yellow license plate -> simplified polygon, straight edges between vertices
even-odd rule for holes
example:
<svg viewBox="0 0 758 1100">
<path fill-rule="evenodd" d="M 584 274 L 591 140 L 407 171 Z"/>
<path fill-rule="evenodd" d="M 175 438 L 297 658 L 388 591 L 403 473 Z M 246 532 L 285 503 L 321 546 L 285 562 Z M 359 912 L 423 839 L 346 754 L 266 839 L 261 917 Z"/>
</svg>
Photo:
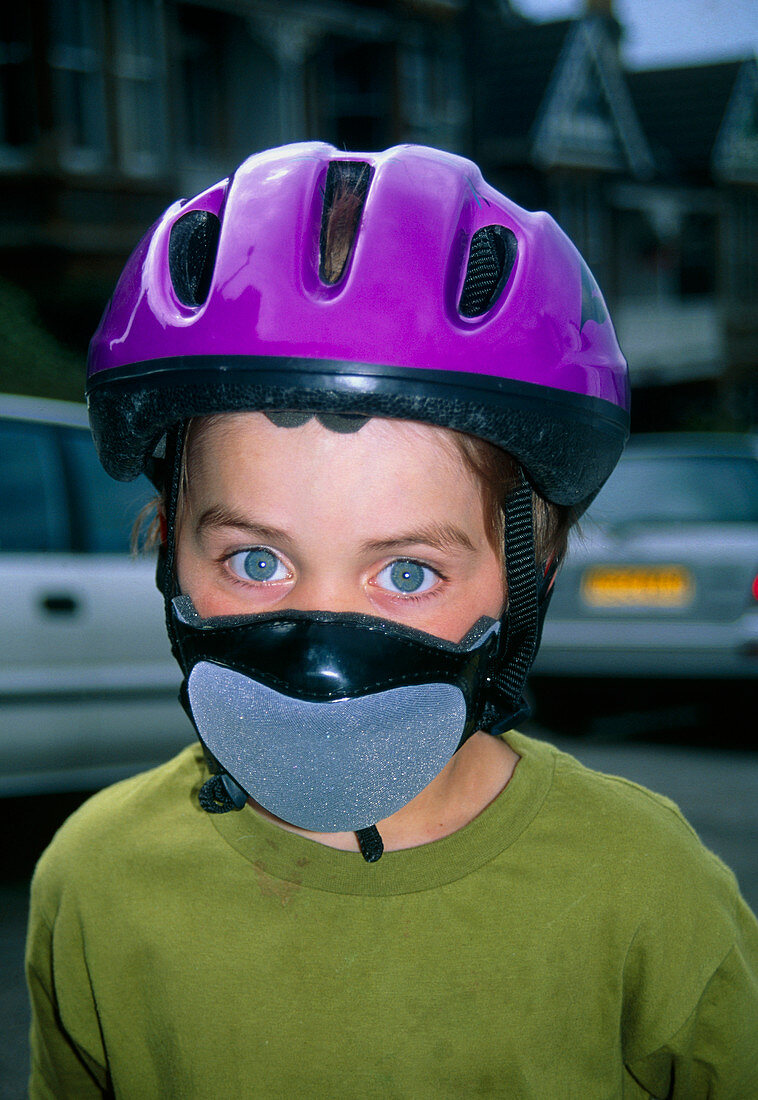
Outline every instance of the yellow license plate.
<svg viewBox="0 0 758 1100">
<path fill-rule="evenodd" d="M 582 597 L 589 605 L 597 607 L 636 607 L 669 608 L 685 606 L 690 602 L 694 593 L 694 582 L 688 570 L 678 565 L 650 566 L 601 566 L 588 568 L 582 577 L 581 588 Z"/>
</svg>

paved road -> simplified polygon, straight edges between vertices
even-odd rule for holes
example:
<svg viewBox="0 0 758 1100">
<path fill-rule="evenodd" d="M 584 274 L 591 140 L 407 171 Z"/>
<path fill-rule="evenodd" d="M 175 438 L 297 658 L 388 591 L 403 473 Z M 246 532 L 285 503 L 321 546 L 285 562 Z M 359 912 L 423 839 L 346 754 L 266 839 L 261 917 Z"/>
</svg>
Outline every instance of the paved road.
<svg viewBox="0 0 758 1100">
<path fill-rule="evenodd" d="M 622 743 L 596 744 L 550 737 L 592 767 L 635 780 L 674 799 L 697 830 L 705 843 L 732 867 L 751 906 L 758 912 L 758 754 Z M 0 806 L 0 825 L 4 834 L 4 874 L 0 883 L 0 1100 L 23 1100 L 25 1093 L 28 1017 L 22 971 L 22 961 L 28 875 L 36 854 L 44 845 L 59 821 L 76 806 L 75 796 L 57 799 L 16 801 Z"/>
</svg>

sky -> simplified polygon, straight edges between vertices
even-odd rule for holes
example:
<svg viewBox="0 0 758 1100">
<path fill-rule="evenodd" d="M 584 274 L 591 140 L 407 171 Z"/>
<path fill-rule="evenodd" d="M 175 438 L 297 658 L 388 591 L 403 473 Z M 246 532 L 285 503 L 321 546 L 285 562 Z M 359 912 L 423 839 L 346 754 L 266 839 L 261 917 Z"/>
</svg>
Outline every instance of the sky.
<svg viewBox="0 0 758 1100">
<path fill-rule="evenodd" d="M 615 0 L 614 10 L 625 31 L 623 54 L 628 66 L 635 68 L 714 61 L 758 54 L 758 0 Z M 524 14 L 539 21 L 574 16 L 584 11 L 584 0 L 513 0 L 513 6 Z"/>
</svg>

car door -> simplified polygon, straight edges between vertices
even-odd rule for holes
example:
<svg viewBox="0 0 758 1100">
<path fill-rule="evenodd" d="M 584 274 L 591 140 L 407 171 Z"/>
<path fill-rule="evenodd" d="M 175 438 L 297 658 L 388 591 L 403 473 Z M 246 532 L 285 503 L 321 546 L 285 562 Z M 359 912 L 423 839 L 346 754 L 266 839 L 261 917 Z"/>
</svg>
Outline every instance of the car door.
<svg viewBox="0 0 758 1100">
<path fill-rule="evenodd" d="M 180 672 L 171 655 L 165 629 L 163 601 L 154 584 L 155 553 L 135 554 L 131 552 L 132 534 L 140 512 L 156 498 L 156 492 L 144 476 L 131 483 L 117 483 L 105 474 L 98 460 L 89 433 L 70 428 L 59 429 L 64 463 L 69 478 L 72 514 L 72 544 L 77 562 L 75 598 L 83 605 L 77 642 L 91 683 L 99 692 L 116 694 L 156 692 L 170 687 L 175 695 Z"/>
<path fill-rule="evenodd" d="M 128 535 L 134 514 L 152 491 L 147 482 L 126 487 L 111 481 L 100 468 L 87 430 L 20 420 L 0 420 L 0 586 L 5 604 L 4 628 L 0 633 L 0 795 L 45 790 L 90 789 L 165 759 L 193 735 L 176 699 L 180 675 L 170 654 L 164 628 L 161 601 L 153 583 L 154 559 L 134 560 L 128 553 Z"/>
<path fill-rule="evenodd" d="M 70 530 L 65 483 L 59 461 L 54 430 L 48 425 L 0 419 L 0 590 L 4 607 L 3 628 L 0 632 L 0 696 L 23 695 L 46 690 L 60 675 L 65 679 L 65 670 L 71 661 L 71 639 L 73 618 L 62 605 L 65 590 L 61 585 L 54 565 L 65 553 L 69 544 Z"/>
</svg>

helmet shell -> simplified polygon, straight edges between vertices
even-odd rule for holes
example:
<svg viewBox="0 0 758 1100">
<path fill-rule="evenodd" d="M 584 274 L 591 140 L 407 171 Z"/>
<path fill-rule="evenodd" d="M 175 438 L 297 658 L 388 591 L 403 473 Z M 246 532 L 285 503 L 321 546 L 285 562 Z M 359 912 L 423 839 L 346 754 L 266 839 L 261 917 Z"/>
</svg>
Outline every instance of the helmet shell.
<svg viewBox="0 0 758 1100">
<path fill-rule="evenodd" d="M 440 424 L 486 438 L 515 454 L 537 489 L 550 500 L 582 507 L 594 496 L 614 466 L 628 434 L 628 372 L 600 291 L 577 250 L 548 214 L 525 211 L 487 184 L 472 161 L 423 146 L 398 146 L 381 153 L 343 153 L 324 143 L 298 143 L 249 157 L 233 175 L 189 201 L 172 204 L 131 256 L 91 343 L 88 366 L 88 402 L 95 441 L 104 467 L 116 478 L 128 480 L 147 468 L 156 444 L 170 425 L 195 415 L 243 409 L 324 410 L 410 418 Z M 330 163 L 342 160 L 370 165 L 371 178 L 345 270 L 335 285 L 320 277 L 320 239 L 325 186 Z M 187 305 L 178 292 L 169 257 L 173 227 L 192 211 L 208 211 L 221 224 L 206 298 Z M 473 235 L 488 226 L 503 226 L 515 236 L 516 260 L 492 303 L 479 316 L 463 316 L 460 305 Z"/>
</svg>

